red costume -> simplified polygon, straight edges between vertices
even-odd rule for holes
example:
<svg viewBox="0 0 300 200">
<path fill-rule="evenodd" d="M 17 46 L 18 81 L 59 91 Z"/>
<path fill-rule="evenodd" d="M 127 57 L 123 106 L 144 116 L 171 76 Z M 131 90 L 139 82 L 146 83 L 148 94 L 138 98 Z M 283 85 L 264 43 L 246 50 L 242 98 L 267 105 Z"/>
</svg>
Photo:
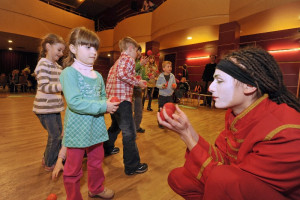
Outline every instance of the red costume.
<svg viewBox="0 0 300 200">
<path fill-rule="evenodd" d="M 190 151 L 186 152 L 186 161 L 183 167 L 174 169 L 170 174 L 168 180 L 169 184 L 173 190 L 182 196 L 187 199 L 209 199 L 207 200 L 219 199 L 300 199 L 300 113 L 285 104 L 277 104 L 268 99 L 268 95 L 265 95 L 256 101 L 240 114 L 235 117 L 230 109 L 226 112 L 225 121 L 225 130 L 223 130 L 216 140 L 215 145 L 211 145 L 199 136 L 198 144 Z"/>
</svg>

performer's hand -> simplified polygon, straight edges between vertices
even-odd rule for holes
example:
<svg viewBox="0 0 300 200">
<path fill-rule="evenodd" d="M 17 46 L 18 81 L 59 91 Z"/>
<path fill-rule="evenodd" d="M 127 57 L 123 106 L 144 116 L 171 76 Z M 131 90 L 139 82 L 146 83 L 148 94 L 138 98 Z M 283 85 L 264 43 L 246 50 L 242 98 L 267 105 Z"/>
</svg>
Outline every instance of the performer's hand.
<svg viewBox="0 0 300 200">
<path fill-rule="evenodd" d="M 110 102 L 111 98 L 110 98 L 105 102 L 107 103 L 107 107 L 106 111 L 111 114 L 112 114 L 118 109 L 120 102 Z"/>
</svg>

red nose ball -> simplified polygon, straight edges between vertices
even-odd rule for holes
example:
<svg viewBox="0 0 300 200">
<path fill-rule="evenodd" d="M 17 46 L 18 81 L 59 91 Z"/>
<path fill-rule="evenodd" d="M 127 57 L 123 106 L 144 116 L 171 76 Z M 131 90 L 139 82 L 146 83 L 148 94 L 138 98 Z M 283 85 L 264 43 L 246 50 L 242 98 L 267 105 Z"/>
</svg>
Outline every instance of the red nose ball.
<svg viewBox="0 0 300 200">
<path fill-rule="evenodd" d="M 57 198 L 56 194 L 53 194 L 53 193 L 49 195 L 46 200 L 57 200 Z"/>
<path fill-rule="evenodd" d="M 110 102 L 114 102 L 112 103 L 116 102 L 120 102 L 119 98 L 117 97 L 112 97 L 110 101 Z"/>
</svg>

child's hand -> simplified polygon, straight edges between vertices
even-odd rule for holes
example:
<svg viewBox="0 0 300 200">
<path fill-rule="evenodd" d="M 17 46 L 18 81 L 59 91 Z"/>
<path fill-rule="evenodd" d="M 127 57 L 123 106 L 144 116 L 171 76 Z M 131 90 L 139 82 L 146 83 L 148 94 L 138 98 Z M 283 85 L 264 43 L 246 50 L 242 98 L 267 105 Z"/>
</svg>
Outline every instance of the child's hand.
<svg viewBox="0 0 300 200">
<path fill-rule="evenodd" d="M 143 67 L 148 61 L 149 63 L 149 58 L 144 56 L 142 58 L 141 56 L 140 63 Z"/>
<path fill-rule="evenodd" d="M 110 102 L 110 98 L 111 99 L 110 97 L 106 102 L 107 103 L 107 107 L 106 111 L 111 114 L 112 114 L 118 109 L 120 102 Z"/>
<path fill-rule="evenodd" d="M 167 84 L 163 84 L 162 87 L 164 89 L 166 89 L 168 85 Z"/>
<path fill-rule="evenodd" d="M 141 87 L 143 89 L 147 87 L 147 81 L 143 80 L 140 80 L 139 83 L 139 87 Z"/>
<path fill-rule="evenodd" d="M 53 168 L 52 176 L 52 180 L 53 180 L 58 177 L 59 172 L 64 170 L 64 167 L 62 161 L 63 161 L 62 158 L 58 158 L 54 169 Z"/>
</svg>

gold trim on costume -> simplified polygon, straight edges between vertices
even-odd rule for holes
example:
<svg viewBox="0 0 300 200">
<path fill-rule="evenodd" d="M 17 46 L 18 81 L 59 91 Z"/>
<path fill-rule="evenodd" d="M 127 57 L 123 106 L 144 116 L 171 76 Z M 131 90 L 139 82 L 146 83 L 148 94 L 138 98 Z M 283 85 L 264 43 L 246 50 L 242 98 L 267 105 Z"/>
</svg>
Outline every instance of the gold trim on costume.
<svg viewBox="0 0 300 200">
<path fill-rule="evenodd" d="M 276 134 L 285 129 L 289 128 L 293 128 L 300 129 L 300 125 L 292 124 L 286 124 L 281 126 L 280 126 L 270 132 L 263 140 L 264 141 L 270 141 Z"/>
<path fill-rule="evenodd" d="M 231 131 L 236 132 L 237 130 L 234 126 L 237 122 L 239 120 L 245 116 L 247 114 L 254 108 L 259 104 L 265 99 L 268 98 L 268 94 L 264 94 L 263 96 L 258 99 L 248 107 L 234 119 L 230 126 L 230 130 L 233 130 Z"/>
<path fill-rule="evenodd" d="M 227 143 L 231 150 L 238 152 L 239 150 L 239 148 L 236 148 L 231 145 L 233 144 L 231 144 L 229 139 L 227 137 L 226 139 Z"/>
<path fill-rule="evenodd" d="M 227 150 L 227 155 L 232 158 L 236 160 L 237 160 L 237 156 L 230 154 Z"/>
<path fill-rule="evenodd" d="M 197 179 L 200 180 L 202 176 L 202 174 L 207 165 L 214 159 L 211 157 L 209 157 L 203 164 L 201 167 L 199 174 L 197 175 Z"/>
<path fill-rule="evenodd" d="M 218 153 L 214 145 L 211 145 L 213 149 L 215 154 L 216 160 L 215 159 L 216 163 L 218 160 L 219 162 Z"/>
</svg>

